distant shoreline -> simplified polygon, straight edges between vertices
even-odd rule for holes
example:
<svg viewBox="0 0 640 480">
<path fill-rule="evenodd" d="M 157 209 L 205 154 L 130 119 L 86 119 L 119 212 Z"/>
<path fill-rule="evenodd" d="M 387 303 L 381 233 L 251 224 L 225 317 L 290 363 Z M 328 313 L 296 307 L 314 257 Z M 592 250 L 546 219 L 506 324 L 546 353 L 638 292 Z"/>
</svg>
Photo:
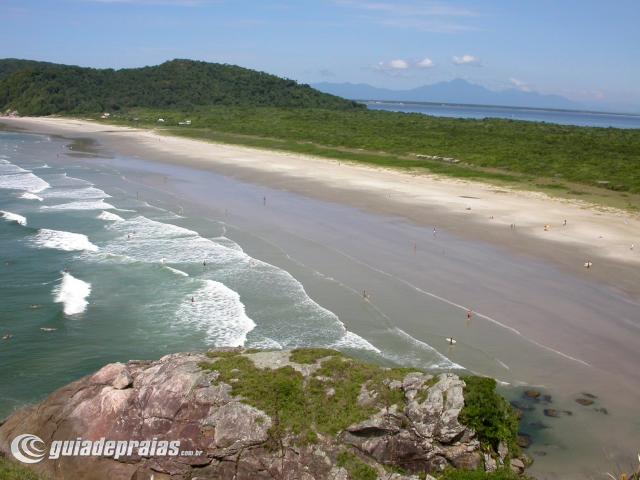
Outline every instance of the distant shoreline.
<svg viewBox="0 0 640 480">
<path fill-rule="evenodd" d="M 355 101 L 366 105 L 371 104 L 398 105 L 438 106 L 453 107 L 481 108 L 492 109 L 502 109 L 520 111 L 533 111 L 550 112 L 603 115 L 612 116 L 618 116 L 640 118 L 640 114 L 626 113 L 619 113 L 588 110 L 580 110 L 560 109 L 542 108 L 528 107 L 508 106 L 458 103 L 429 102 L 407 101 L 383 101 L 364 99 L 351 99 Z"/>
</svg>

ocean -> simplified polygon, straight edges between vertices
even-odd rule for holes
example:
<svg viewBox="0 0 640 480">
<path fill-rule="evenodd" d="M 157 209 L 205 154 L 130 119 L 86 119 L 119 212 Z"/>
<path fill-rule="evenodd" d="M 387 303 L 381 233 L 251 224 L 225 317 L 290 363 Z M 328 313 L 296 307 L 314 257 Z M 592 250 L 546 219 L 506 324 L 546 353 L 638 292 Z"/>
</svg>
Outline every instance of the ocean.
<svg viewBox="0 0 640 480">
<path fill-rule="evenodd" d="M 527 281 L 550 281 L 549 289 L 560 288 L 567 281 L 551 269 L 515 259 L 503 267 L 504 255 L 487 246 L 460 241 L 446 232 L 438 232 L 437 242 L 431 231 L 354 209 L 248 183 L 223 175 L 134 158 L 97 148 L 91 140 L 0 131 L 0 300 L 3 310 L 0 319 L 0 345 L 0 422 L 19 408 L 40 403 L 49 393 L 110 363 L 138 359 L 153 360 L 178 351 L 202 351 L 215 346 L 240 346 L 252 349 L 276 349 L 315 346 L 333 347 L 353 356 L 385 366 L 416 367 L 435 375 L 441 372 L 489 375 L 499 380 L 499 391 L 512 400 L 521 400 L 523 391 L 533 387 L 554 397 L 553 408 L 575 410 L 573 392 L 580 387 L 604 397 L 609 389 L 605 373 L 540 345 L 478 311 L 472 322 L 466 320 L 466 308 L 421 285 L 423 272 L 438 272 L 446 282 L 447 269 L 470 270 L 481 259 L 489 271 L 515 271 Z M 527 413 L 520 430 L 534 440 L 541 455 L 532 468 L 549 478 L 573 478 L 566 473 L 593 471 L 602 447 L 589 431 L 608 428 L 612 419 L 622 443 L 636 423 L 623 416 L 577 411 L 571 420 L 559 419 L 562 428 L 549 428 L 541 406 Z M 420 244 L 420 256 L 412 255 L 396 260 L 397 240 L 417 234 L 430 240 Z M 446 243 L 458 256 L 447 261 L 438 242 Z M 545 383 L 568 386 L 565 394 L 546 388 Z M 378 260 L 395 267 L 386 272 L 376 267 Z M 448 347 L 445 337 L 457 338 L 457 347 Z M 372 295 L 371 302 L 363 299 L 363 289 Z M 404 274 L 416 266 L 415 278 Z"/>
<path fill-rule="evenodd" d="M 640 129 L 640 115 L 635 115 L 596 113 L 550 110 L 542 110 L 522 108 L 510 108 L 498 107 L 438 104 L 396 103 L 366 102 L 367 108 L 374 110 L 381 110 L 410 113 L 419 113 L 432 116 L 442 117 L 480 119 L 489 118 L 497 118 L 577 126 L 630 129 Z"/>
</svg>

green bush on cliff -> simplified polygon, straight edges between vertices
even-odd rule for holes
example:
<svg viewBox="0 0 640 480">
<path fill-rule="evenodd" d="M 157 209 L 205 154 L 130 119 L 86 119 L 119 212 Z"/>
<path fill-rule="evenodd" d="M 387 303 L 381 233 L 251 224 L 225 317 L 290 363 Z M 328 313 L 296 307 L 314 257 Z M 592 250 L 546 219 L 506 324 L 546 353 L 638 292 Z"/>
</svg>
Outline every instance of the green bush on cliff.
<svg viewBox="0 0 640 480">
<path fill-rule="evenodd" d="M 258 369 L 250 359 L 243 355 L 220 358 L 212 363 L 200 363 L 201 368 L 211 371 L 215 370 L 220 373 L 219 380 L 232 385 L 232 395 L 241 395 L 246 403 L 263 411 L 276 421 L 271 433 L 271 440 L 277 442 L 282 435 L 291 432 L 302 437 L 303 442 L 316 442 L 316 433 L 334 435 L 351 424 L 365 420 L 384 406 L 398 405 L 401 410 L 403 406 L 403 393 L 399 390 L 391 390 L 381 382 L 386 379 L 402 380 L 406 374 L 415 370 L 402 368 L 386 369 L 373 364 L 352 359 L 337 351 L 322 349 L 310 349 L 307 355 L 301 350 L 290 360 L 299 359 L 308 362 L 310 358 L 332 357 L 324 362 L 305 382 L 303 375 L 289 366 L 276 369 Z M 376 404 L 361 406 L 356 401 L 361 392 L 361 386 L 366 384 L 367 389 L 375 393 Z"/>
<path fill-rule="evenodd" d="M 343 452 L 337 455 L 337 465 L 346 469 L 350 480 L 376 480 L 378 477 L 378 473 L 376 469 L 366 464 L 355 455 L 348 452 Z"/>
<path fill-rule="evenodd" d="M 48 478 L 37 474 L 29 469 L 16 462 L 10 461 L 0 456 L 0 480 L 48 480 Z"/>
<path fill-rule="evenodd" d="M 432 473 L 431 475 L 440 480 L 518 480 L 520 477 L 508 469 L 502 469 L 491 473 L 487 473 L 481 468 L 475 471 L 461 470 L 457 470 L 452 468 L 448 468 L 443 472 L 438 474 Z"/>
<path fill-rule="evenodd" d="M 519 450 L 516 443 L 518 426 L 518 420 L 510 404 L 500 395 L 495 390 L 497 382 L 492 378 L 473 376 L 460 377 L 466 384 L 464 391 L 465 405 L 459 416 L 460 422 L 474 429 L 482 443 L 492 446 L 496 450 L 500 441 L 504 441 L 512 454 L 517 454 Z"/>
</svg>

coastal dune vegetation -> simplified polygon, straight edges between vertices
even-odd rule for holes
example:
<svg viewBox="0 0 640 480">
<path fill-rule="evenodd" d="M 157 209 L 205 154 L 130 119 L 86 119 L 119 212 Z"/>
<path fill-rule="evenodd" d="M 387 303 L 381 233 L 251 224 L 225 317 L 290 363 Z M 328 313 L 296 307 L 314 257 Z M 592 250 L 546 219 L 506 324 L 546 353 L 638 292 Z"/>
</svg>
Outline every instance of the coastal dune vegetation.
<svg viewBox="0 0 640 480">
<path fill-rule="evenodd" d="M 547 123 L 488 118 L 482 120 L 433 117 L 422 114 L 368 110 L 364 105 L 320 92 L 294 81 L 235 66 L 176 59 L 158 66 L 117 70 L 103 70 L 9 59 L 0 61 L 0 108 L 24 115 L 61 115 L 96 119 L 103 122 L 147 128 L 161 128 L 166 134 L 363 163 L 375 166 L 501 182 L 514 182 L 558 196 L 614 196 L 618 205 L 633 211 L 640 207 L 640 129 L 625 129 L 565 126 Z"/>
</svg>

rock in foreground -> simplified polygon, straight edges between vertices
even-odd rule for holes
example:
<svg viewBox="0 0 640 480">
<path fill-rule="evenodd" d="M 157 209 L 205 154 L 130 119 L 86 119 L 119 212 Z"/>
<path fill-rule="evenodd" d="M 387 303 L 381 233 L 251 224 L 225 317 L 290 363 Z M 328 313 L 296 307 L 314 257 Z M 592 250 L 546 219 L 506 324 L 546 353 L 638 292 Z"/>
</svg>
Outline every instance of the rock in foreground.
<svg viewBox="0 0 640 480">
<path fill-rule="evenodd" d="M 59 389 L 39 405 L 16 412 L 0 428 L 0 454 L 13 459 L 17 443 L 25 457 L 36 460 L 30 466 L 39 473 L 65 479 L 272 479 L 349 479 L 353 471 L 368 472 L 368 478 L 407 478 L 386 472 L 384 466 L 400 468 L 407 474 L 442 471 L 447 466 L 466 469 L 509 467 L 521 473 L 520 463 L 512 461 L 504 443 L 482 456 L 479 451 L 481 443 L 474 430 L 460 423 L 458 417 L 464 406 L 464 381 L 452 374 L 433 376 L 406 369 L 386 369 L 349 358 L 339 352 L 324 349 L 247 353 L 241 350 L 217 349 L 206 354 L 184 353 L 166 356 L 155 362 L 132 361 L 107 365 L 98 372 Z M 38 437 L 33 444 L 16 437 L 29 434 Z"/>
</svg>

